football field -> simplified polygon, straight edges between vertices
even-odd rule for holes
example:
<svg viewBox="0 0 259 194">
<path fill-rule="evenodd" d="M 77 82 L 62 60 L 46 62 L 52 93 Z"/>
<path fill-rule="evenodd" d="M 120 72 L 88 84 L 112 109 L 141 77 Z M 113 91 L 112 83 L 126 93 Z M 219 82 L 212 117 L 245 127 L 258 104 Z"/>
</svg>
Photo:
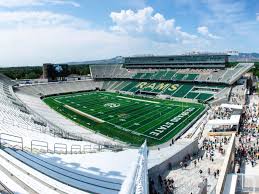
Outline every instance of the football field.
<svg viewBox="0 0 259 194">
<path fill-rule="evenodd" d="M 63 115 L 77 123 L 102 134 L 134 145 L 141 145 L 146 138 L 149 145 L 155 145 L 163 143 L 171 139 L 187 126 L 188 124 L 204 111 L 206 105 L 192 103 L 178 102 L 170 100 L 164 100 L 124 95 L 118 93 L 102 92 L 82 92 L 84 93 L 79 93 L 55 96 L 44 98 L 44 102 Z"/>
</svg>

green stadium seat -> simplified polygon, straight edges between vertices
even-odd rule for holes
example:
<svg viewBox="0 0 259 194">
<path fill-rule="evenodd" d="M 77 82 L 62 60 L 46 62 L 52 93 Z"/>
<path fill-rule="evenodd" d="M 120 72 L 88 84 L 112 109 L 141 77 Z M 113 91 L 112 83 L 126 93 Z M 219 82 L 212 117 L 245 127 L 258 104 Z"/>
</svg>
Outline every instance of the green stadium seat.
<svg viewBox="0 0 259 194">
<path fill-rule="evenodd" d="M 199 93 L 191 92 L 189 92 L 185 97 L 185 98 L 194 99 L 199 95 Z"/>
<path fill-rule="evenodd" d="M 172 80 L 178 80 L 176 81 L 181 80 L 182 80 L 183 77 L 187 75 L 185 74 L 176 73 L 172 78 Z"/>
<path fill-rule="evenodd" d="M 146 73 L 140 78 L 143 79 L 149 79 L 155 74 L 153 73 Z"/>
<path fill-rule="evenodd" d="M 199 74 L 187 74 L 186 78 L 185 76 L 183 80 L 186 80 L 191 81 L 195 80 L 196 76 L 197 78 Z"/>
<path fill-rule="evenodd" d="M 133 87 L 134 89 L 134 85 L 135 87 L 138 82 L 129 82 L 129 84 L 128 84 L 123 88 L 120 90 L 125 91 L 130 91 Z"/>
<path fill-rule="evenodd" d="M 201 93 L 195 98 L 202 101 L 206 101 L 210 99 L 213 95 L 214 94 Z"/>
<path fill-rule="evenodd" d="M 125 86 L 129 84 L 129 82 L 128 81 L 124 81 L 120 83 L 113 89 L 116 90 L 120 90 L 125 87 Z"/>
<path fill-rule="evenodd" d="M 193 87 L 193 85 L 188 85 L 190 84 L 186 85 L 188 84 L 184 85 L 182 85 L 182 87 L 177 90 L 173 95 L 174 97 L 178 97 L 182 98 L 183 97 L 190 91 L 191 91 L 191 90 Z"/>
<path fill-rule="evenodd" d="M 177 89 L 180 89 L 178 88 L 183 86 L 180 84 L 170 84 L 172 85 L 165 90 L 164 91 L 162 94 L 167 95 L 172 95 L 175 91 L 176 93 Z"/>
<path fill-rule="evenodd" d="M 158 72 L 157 72 L 154 74 L 152 79 L 155 80 L 161 80 L 161 78 L 165 75 L 166 71 L 160 71 Z"/>
<path fill-rule="evenodd" d="M 167 71 L 167 73 L 161 78 L 164 80 L 171 80 L 171 79 L 174 75 L 176 72 L 172 71 Z"/>
<path fill-rule="evenodd" d="M 138 73 L 132 77 L 135 79 L 141 79 L 141 77 L 142 77 L 144 73 Z"/>
</svg>

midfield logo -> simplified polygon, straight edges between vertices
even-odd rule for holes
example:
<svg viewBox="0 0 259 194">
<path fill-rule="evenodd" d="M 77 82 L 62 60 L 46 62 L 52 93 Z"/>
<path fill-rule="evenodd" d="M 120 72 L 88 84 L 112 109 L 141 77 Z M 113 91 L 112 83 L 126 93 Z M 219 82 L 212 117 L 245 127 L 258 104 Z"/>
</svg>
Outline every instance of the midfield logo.
<svg viewBox="0 0 259 194">
<path fill-rule="evenodd" d="M 120 104 L 118 103 L 108 103 L 104 105 L 104 107 L 115 108 L 120 106 Z"/>
</svg>

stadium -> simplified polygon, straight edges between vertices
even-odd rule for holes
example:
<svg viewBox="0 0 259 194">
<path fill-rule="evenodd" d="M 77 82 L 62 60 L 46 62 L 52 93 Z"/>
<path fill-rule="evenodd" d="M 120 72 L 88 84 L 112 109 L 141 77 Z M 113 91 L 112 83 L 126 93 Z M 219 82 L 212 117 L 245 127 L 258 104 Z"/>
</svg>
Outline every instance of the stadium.
<svg viewBox="0 0 259 194">
<path fill-rule="evenodd" d="M 72 77 L 68 72 L 68 67 L 72 64 L 43 64 L 43 78 L 35 80 L 13 80 L 2 74 L 0 78 L 0 111 L 1 117 L 0 140 L 0 188 L 2 193 L 106 193 L 136 194 L 159 193 L 241 193 L 258 191 L 258 176 L 242 174 L 237 160 L 239 151 L 235 150 L 238 146 L 237 133 L 248 128 L 255 131 L 249 141 L 258 143 L 258 97 L 254 95 L 255 81 L 250 72 L 254 67 L 254 63 L 236 63 L 230 67 L 229 55 L 225 53 L 197 53 L 193 54 L 162 56 L 140 56 L 124 57 L 122 63 L 106 64 L 89 64 L 90 76 L 77 75 Z M 258 149 L 251 154 L 258 162 Z M 245 117 L 247 111 L 252 118 Z M 235 169 L 240 170 L 234 175 Z M 254 171 L 246 166 L 247 170 Z"/>
</svg>

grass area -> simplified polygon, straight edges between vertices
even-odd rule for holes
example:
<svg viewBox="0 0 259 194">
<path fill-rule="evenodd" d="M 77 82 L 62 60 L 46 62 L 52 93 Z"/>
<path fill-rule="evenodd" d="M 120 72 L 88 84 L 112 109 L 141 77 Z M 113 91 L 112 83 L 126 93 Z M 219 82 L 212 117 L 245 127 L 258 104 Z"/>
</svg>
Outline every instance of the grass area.
<svg viewBox="0 0 259 194">
<path fill-rule="evenodd" d="M 116 93 L 104 92 L 85 92 L 81 93 L 48 97 L 43 101 L 59 113 L 81 125 L 107 136 L 135 145 L 141 145 L 146 138 L 149 145 L 155 145 L 163 143 L 171 139 L 183 129 L 205 109 L 205 105 L 196 103 L 185 103 L 168 100 L 161 100 L 134 96 L 124 95 Z"/>
</svg>

